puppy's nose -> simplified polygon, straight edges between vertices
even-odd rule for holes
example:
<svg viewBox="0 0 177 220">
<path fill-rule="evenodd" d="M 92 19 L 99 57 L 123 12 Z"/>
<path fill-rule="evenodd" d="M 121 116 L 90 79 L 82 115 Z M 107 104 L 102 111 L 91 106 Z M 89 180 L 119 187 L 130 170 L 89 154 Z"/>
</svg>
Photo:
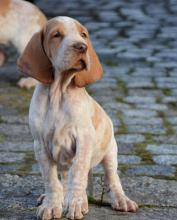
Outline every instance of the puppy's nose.
<svg viewBox="0 0 177 220">
<path fill-rule="evenodd" d="M 80 53 L 85 53 L 87 50 L 87 45 L 85 43 L 79 42 L 74 44 L 73 43 L 73 48 Z"/>
</svg>

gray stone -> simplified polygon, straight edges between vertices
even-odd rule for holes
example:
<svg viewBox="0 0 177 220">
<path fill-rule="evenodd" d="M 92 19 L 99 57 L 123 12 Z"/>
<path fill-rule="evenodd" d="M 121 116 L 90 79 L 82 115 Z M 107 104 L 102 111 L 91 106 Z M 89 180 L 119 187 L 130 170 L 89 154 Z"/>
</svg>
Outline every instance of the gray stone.
<svg viewBox="0 0 177 220">
<path fill-rule="evenodd" d="M 159 155 L 157 156 L 153 156 L 154 163 L 155 161 L 157 164 L 172 165 L 177 165 L 177 155 Z"/>
<path fill-rule="evenodd" d="M 2 123 L 1 122 L 0 131 L 1 133 L 7 136 L 17 136 L 22 135 L 31 136 L 29 129 L 30 128 L 26 125 L 9 124 Z"/>
<path fill-rule="evenodd" d="M 177 97 L 171 96 L 166 96 L 168 97 L 164 97 L 162 101 L 164 103 L 177 103 Z"/>
<path fill-rule="evenodd" d="M 37 164 L 33 164 L 32 167 L 32 169 L 30 173 L 31 174 L 40 174 L 40 169 L 39 164 L 35 163 Z"/>
<path fill-rule="evenodd" d="M 117 22 L 118 21 L 118 17 L 117 13 L 116 13 L 113 11 L 101 11 L 99 14 L 99 16 L 102 21 L 106 21 L 110 22 L 115 21 Z"/>
<path fill-rule="evenodd" d="M 143 126 L 148 125 L 162 125 L 163 123 L 162 119 L 158 117 L 143 118 L 133 117 L 125 117 L 123 120 L 126 125 L 145 125 Z"/>
<path fill-rule="evenodd" d="M 166 154 L 164 155 L 169 154 L 177 154 L 177 145 L 163 144 L 165 145 L 152 145 L 148 144 L 146 149 L 152 153 L 153 154 Z"/>
<path fill-rule="evenodd" d="M 152 110 L 146 110 L 134 109 L 130 109 L 132 110 L 127 110 L 122 113 L 127 117 L 135 117 L 144 118 L 148 118 L 152 117 L 157 116 L 157 112 Z"/>
<path fill-rule="evenodd" d="M 155 165 L 140 165 L 135 167 L 134 167 L 127 170 L 126 175 L 134 176 L 135 175 L 152 176 L 164 176 L 173 177 L 175 175 L 176 169 L 176 168 L 171 166 L 167 166 L 159 165 L 161 166 Z"/>
<path fill-rule="evenodd" d="M 146 109 L 153 110 L 161 112 L 166 111 L 168 110 L 168 106 L 163 104 L 154 104 L 148 103 L 150 104 L 146 103 L 148 104 L 138 104 L 137 103 L 136 108 L 140 109 L 143 108 L 141 109 Z"/>
<path fill-rule="evenodd" d="M 18 167 L 19 169 L 19 166 L 12 164 L 14 165 L 8 165 L 6 164 L 2 165 L 1 163 L 0 168 L 0 172 L 1 174 L 4 173 L 2 174 L 15 172 L 16 174 Z"/>
<path fill-rule="evenodd" d="M 2 152 L 0 154 L 0 163 L 7 163 L 16 162 L 20 162 L 24 160 L 25 154 L 23 153 L 14 153 L 8 152 L 10 153 Z"/>
<path fill-rule="evenodd" d="M 121 164 L 139 164 L 141 162 L 141 158 L 139 156 L 129 155 L 119 155 L 118 158 L 118 163 Z"/>
<path fill-rule="evenodd" d="M 145 82 L 140 82 L 136 81 L 138 82 L 129 82 L 127 85 L 128 88 L 153 88 L 154 86 L 155 85 L 151 82 L 143 81 Z"/>
<path fill-rule="evenodd" d="M 119 141 L 117 141 L 118 145 L 118 157 L 120 153 L 121 154 L 133 154 L 134 152 L 134 144 L 130 143 L 122 143 L 120 142 L 119 144 Z M 120 139 L 118 138 L 117 138 L 118 140 Z"/>
<path fill-rule="evenodd" d="M 143 135 L 137 134 L 133 135 L 132 133 L 131 135 L 129 134 L 125 135 L 119 135 L 117 139 L 118 141 L 118 143 L 125 144 L 123 143 L 127 144 L 134 143 L 134 144 L 139 143 L 141 143 L 145 141 L 145 137 Z"/>
<path fill-rule="evenodd" d="M 148 133 L 150 134 L 154 134 L 159 135 L 157 134 L 162 134 L 162 135 L 166 133 L 166 129 L 164 128 L 160 125 L 144 125 L 146 126 L 140 125 L 129 125 L 128 127 L 128 131 L 131 133 L 137 133 L 144 134 Z"/>
<path fill-rule="evenodd" d="M 134 104 L 146 103 L 150 104 L 148 103 L 154 103 L 155 102 L 155 98 L 154 97 L 150 97 L 136 96 L 129 96 L 123 99 L 125 100 L 123 101 Z"/>
<path fill-rule="evenodd" d="M 154 142 L 165 144 L 175 144 L 176 146 L 177 142 L 177 139 L 175 135 L 173 136 L 174 135 L 170 136 L 154 136 L 153 138 Z"/>
<path fill-rule="evenodd" d="M 21 151 L 25 152 L 28 151 L 33 151 L 33 142 L 14 142 L 6 141 L 2 143 L 0 143 L 0 150 L 9 151 L 14 151 L 12 152 Z"/>
<path fill-rule="evenodd" d="M 13 115 L 9 115 L 7 116 L 6 114 L 5 116 L 1 116 L 1 120 L 4 122 L 13 124 L 17 123 L 15 124 L 28 124 L 28 117 L 26 116 L 21 116 Z"/>
</svg>

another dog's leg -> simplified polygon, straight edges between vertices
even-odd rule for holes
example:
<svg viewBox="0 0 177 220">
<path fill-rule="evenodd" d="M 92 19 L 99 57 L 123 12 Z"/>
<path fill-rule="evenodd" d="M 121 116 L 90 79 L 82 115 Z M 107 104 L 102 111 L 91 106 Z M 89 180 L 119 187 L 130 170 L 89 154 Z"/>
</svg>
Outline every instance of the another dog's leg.
<svg viewBox="0 0 177 220">
<path fill-rule="evenodd" d="M 0 66 L 4 66 L 3 65 L 6 61 L 7 60 L 7 56 L 4 51 L 3 52 L 0 48 Z"/>
<path fill-rule="evenodd" d="M 37 82 L 38 81 L 30 77 L 25 77 L 27 78 L 23 77 L 17 82 L 17 85 L 22 88 L 30 89 L 36 86 Z"/>
<path fill-rule="evenodd" d="M 128 198 L 125 194 L 122 188 L 121 184 L 117 171 L 118 164 L 117 157 L 117 145 L 115 139 L 112 139 L 112 142 L 110 148 L 108 152 L 104 158 L 102 162 L 105 172 L 105 178 L 106 184 L 108 188 L 110 191 L 111 202 L 112 208 L 117 210 L 124 211 L 128 212 L 126 211 L 134 212 L 136 211 L 138 207 L 136 203 Z"/>
<path fill-rule="evenodd" d="M 78 141 L 75 159 L 71 168 L 69 171 L 68 184 L 68 189 L 67 194 L 65 198 L 65 212 L 67 217 L 71 219 L 82 219 L 84 214 L 88 213 L 88 200 L 86 192 L 87 185 L 88 179 L 88 175 L 90 167 L 91 153 L 92 148 L 89 146 L 92 146 L 91 140 L 93 140 L 93 138 L 89 136 L 82 136 L 83 139 Z"/>
<path fill-rule="evenodd" d="M 38 219 L 47 220 L 49 220 L 55 218 L 60 218 L 62 214 L 63 194 L 63 189 L 61 184 L 58 178 L 57 168 L 57 164 L 49 158 L 49 155 L 47 155 L 46 151 L 43 147 L 39 142 L 34 142 L 35 154 L 41 169 L 42 175 L 44 181 L 45 189 L 45 196 L 43 200 L 41 205 L 38 207 L 37 214 Z"/>
</svg>

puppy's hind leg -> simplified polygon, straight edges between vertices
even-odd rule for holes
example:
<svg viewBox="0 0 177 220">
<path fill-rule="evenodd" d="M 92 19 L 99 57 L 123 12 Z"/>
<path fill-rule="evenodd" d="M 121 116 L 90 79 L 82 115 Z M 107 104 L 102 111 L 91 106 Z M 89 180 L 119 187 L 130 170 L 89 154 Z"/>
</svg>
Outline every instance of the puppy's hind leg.
<svg viewBox="0 0 177 220">
<path fill-rule="evenodd" d="M 118 166 L 117 155 L 117 146 L 116 142 L 114 138 L 112 138 L 110 148 L 109 146 L 109 150 L 105 156 L 102 161 L 102 163 L 105 173 L 105 182 L 107 186 L 110 191 L 109 193 L 111 198 L 111 204 L 112 208 L 121 211 L 130 212 L 134 212 L 138 209 L 138 205 L 133 201 L 128 198 L 125 194 L 122 188 L 122 187 L 117 171 Z"/>
</svg>

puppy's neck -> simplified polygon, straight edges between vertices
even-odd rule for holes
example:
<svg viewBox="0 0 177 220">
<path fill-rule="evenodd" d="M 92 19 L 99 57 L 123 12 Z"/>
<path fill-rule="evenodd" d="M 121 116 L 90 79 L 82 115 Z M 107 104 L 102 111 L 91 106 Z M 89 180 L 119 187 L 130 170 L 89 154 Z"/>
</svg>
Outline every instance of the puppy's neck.
<svg viewBox="0 0 177 220">
<path fill-rule="evenodd" d="M 74 81 L 75 73 L 71 72 L 63 72 L 55 71 L 54 77 L 54 81 L 50 86 L 50 96 L 54 96 L 61 97 L 64 95 L 65 95 L 71 91 L 71 89 L 73 93 L 74 91 L 75 90 L 84 90 L 84 88 L 78 88 L 74 83 Z"/>
</svg>

